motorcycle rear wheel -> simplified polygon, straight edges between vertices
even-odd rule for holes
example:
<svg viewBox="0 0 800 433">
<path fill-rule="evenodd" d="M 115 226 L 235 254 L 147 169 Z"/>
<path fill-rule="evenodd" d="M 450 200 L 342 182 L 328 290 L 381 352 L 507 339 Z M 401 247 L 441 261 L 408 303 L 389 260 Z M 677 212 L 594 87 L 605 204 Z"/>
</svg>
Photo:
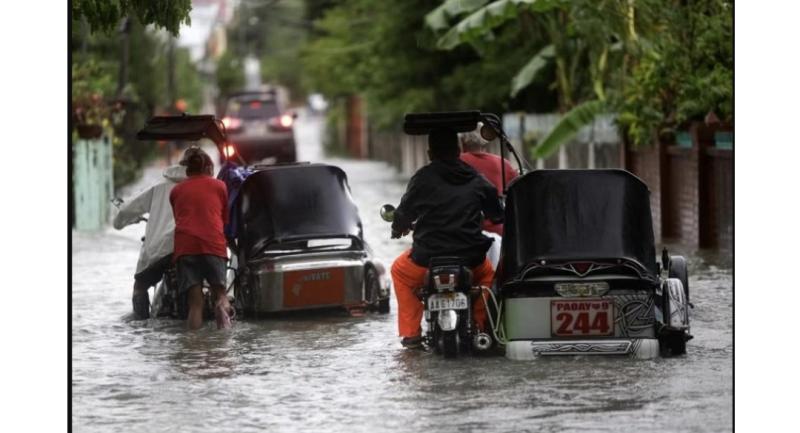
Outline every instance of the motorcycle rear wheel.
<svg viewBox="0 0 800 433">
<path fill-rule="evenodd" d="M 450 331 L 442 331 L 440 334 L 440 345 L 444 358 L 455 358 L 458 356 L 459 348 L 459 338 L 457 330 L 452 330 Z"/>
</svg>

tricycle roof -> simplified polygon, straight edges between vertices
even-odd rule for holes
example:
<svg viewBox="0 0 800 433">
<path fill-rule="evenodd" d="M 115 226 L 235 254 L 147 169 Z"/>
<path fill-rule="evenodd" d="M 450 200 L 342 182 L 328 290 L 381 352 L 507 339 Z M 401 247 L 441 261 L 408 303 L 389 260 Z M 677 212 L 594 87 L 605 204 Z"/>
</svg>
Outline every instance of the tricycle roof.
<svg viewBox="0 0 800 433">
<path fill-rule="evenodd" d="M 236 209 L 239 213 L 238 224 L 239 239 L 245 252 L 251 256 L 268 243 L 292 240 L 337 237 L 362 237 L 362 225 L 357 208 L 351 196 L 346 174 L 339 167 L 323 164 L 292 164 L 261 168 L 247 177 L 242 186 Z"/>
<path fill-rule="evenodd" d="M 149 119 L 145 126 L 137 133 L 137 138 L 141 140 L 182 140 L 195 141 L 206 138 L 211 140 L 220 147 L 225 141 L 224 127 L 221 122 L 212 115 L 180 115 L 178 116 L 156 116 Z"/>
<path fill-rule="evenodd" d="M 622 259 L 637 264 L 650 279 L 655 279 L 657 274 L 653 231 L 648 187 L 638 178 L 625 170 L 535 170 L 513 181 L 509 187 L 507 195 L 503 244 L 503 280 L 517 275 L 532 263 L 568 261 Z"/>
<path fill-rule="evenodd" d="M 447 128 L 457 132 L 467 132 L 475 130 L 479 121 L 481 120 L 481 112 L 476 110 L 471 111 L 445 112 L 419 113 L 409 113 L 405 115 L 403 129 L 406 134 L 413 135 L 426 135 L 435 129 L 440 128 Z"/>
</svg>

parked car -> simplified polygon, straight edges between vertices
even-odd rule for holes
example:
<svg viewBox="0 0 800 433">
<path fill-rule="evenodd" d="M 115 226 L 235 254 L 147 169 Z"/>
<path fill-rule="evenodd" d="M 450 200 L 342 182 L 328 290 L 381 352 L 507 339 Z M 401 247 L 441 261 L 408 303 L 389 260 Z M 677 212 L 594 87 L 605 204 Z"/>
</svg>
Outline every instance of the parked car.
<svg viewBox="0 0 800 433">
<path fill-rule="evenodd" d="M 274 90 L 241 92 L 229 95 L 224 106 L 222 121 L 226 129 L 228 138 L 235 145 L 225 147 L 224 153 L 238 152 L 247 164 L 296 162 L 296 146 L 293 129 L 296 117 L 296 113 L 285 108 L 282 101 L 278 97 L 277 92 Z"/>
</svg>

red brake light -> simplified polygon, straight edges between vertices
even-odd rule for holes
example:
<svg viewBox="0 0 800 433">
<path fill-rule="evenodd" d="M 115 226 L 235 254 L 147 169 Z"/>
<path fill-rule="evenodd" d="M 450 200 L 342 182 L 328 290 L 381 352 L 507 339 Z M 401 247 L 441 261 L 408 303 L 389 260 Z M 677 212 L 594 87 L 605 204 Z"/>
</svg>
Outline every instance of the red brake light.
<svg viewBox="0 0 800 433">
<path fill-rule="evenodd" d="M 571 264 L 577 273 L 582 275 L 587 273 L 590 269 L 592 265 L 592 263 L 588 262 L 576 262 Z"/>
<path fill-rule="evenodd" d="M 256 100 L 257 101 L 251 101 L 250 104 L 249 104 L 251 108 L 256 109 L 261 107 L 261 102 Z"/>
</svg>

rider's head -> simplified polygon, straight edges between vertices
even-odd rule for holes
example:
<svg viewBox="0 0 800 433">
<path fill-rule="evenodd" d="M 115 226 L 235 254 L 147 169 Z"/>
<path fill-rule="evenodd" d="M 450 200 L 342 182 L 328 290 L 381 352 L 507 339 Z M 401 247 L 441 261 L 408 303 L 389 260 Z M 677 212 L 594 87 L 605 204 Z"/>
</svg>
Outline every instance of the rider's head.
<svg viewBox="0 0 800 433">
<path fill-rule="evenodd" d="M 487 142 L 481 137 L 479 133 L 474 131 L 470 131 L 470 132 L 459 134 L 463 152 L 479 152 L 485 150 L 487 146 Z"/>
<path fill-rule="evenodd" d="M 213 175 L 213 163 L 209 155 L 197 146 L 190 146 L 185 152 L 179 164 L 186 166 L 186 174 L 189 176 L 201 174 L 209 175 L 209 176 Z"/>
<path fill-rule="evenodd" d="M 458 159 L 460 154 L 460 149 L 458 143 L 458 137 L 454 130 L 443 128 L 432 130 L 428 137 L 428 152 L 430 160 L 447 160 Z"/>
</svg>

